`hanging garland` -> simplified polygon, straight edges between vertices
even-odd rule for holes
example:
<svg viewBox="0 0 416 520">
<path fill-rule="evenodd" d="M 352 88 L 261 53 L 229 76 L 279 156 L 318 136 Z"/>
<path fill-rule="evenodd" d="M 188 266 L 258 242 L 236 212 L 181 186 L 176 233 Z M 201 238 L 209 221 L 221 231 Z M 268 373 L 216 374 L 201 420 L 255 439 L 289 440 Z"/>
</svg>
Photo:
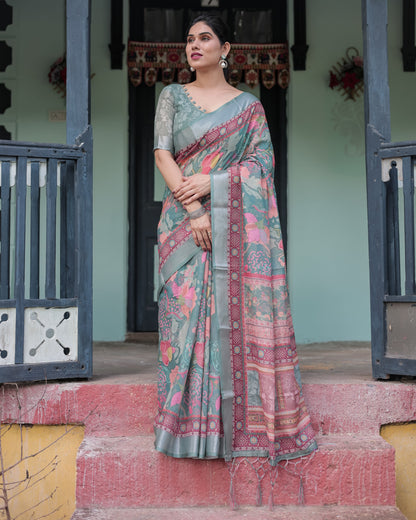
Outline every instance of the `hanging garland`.
<svg viewBox="0 0 416 520">
<path fill-rule="evenodd" d="M 66 58 L 66 54 L 64 54 L 56 60 L 50 67 L 48 75 L 49 82 L 55 90 L 60 94 L 62 98 L 66 97 L 67 70 Z M 95 73 L 90 74 L 90 79 L 94 79 Z"/>
<path fill-rule="evenodd" d="M 51 66 L 48 74 L 48 78 L 53 87 L 57 92 L 61 94 L 61 98 L 66 96 L 66 71 L 67 73 L 66 64 L 66 54 L 58 58 Z"/>
<path fill-rule="evenodd" d="M 130 81 L 135 87 L 143 83 L 148 86 L 152 86 L 159 80 L 167 85 L 175 81 L 181 84 L 189 83 L 193 77 L 186 59 L 185 44 L 181 43 L 166 43 L 138 42 L 130 41 L 128 45 L 128 73 Z M 257 45 L 245 44 L 235 44 L 227 58 L 229 65 L 229 82 L 236 87 L 243 80 L 249 87 L 255 87 L 261 81 L 264 86 L 269 89 L 277 84 L 282 88 L 286 88 L 289 83 L 289 60 L 288 45 L 284 44 L 261 44 Z"/>
<path fill-rule="evenodd" d="M 333 66 L 330 71 L 329 86 L 330 88 L 339 90 L 346 99 L 350 99 L 354 101 L 360 96 L 363 90 L 364 84 L 363 59 L 359 54 L 358 50 L 354 47 L 349 47 L 346 52 L 346 57 L 344 57 Z"/>
</svg>

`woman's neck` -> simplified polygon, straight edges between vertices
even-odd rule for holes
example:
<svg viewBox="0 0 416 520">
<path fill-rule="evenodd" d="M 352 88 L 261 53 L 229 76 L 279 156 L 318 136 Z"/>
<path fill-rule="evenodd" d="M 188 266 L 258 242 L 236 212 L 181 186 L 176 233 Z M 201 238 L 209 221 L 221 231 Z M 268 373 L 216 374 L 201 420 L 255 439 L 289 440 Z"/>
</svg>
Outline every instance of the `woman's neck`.
<svg viewBox="0 0 416 520">
<path fill-rule="evenodd" d="M 227 81 L 225 79 L 224 74 L 222 69 L 216 71 L 211 70 L 209 71 L 198 71 L 194 85 L 195 86 L 200 88 L 204 88 L 212 90 L 218 89 L 228 85 Z"/>
</svg>

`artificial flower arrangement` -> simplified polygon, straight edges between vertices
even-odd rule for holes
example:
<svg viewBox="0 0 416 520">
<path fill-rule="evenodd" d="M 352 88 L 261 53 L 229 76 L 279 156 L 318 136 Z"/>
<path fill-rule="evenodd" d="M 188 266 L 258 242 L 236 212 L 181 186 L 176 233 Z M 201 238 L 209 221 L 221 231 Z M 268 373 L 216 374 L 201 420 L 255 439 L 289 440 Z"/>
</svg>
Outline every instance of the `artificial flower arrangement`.
<svg viewBox="0 0 416 520">
<path fill-rule="evenodd" d="M 66 65 L 66 56 L 64 55 L 59 58 L 51 65 L 48 76 L 50 82 L 55 90 L 60 93 L 62 97 L 66 97 L 66 74 L 67 70 Z"/>
<path fill-rule="evenodd" d="M 354 47 L 349 47 L 346 52 L 346 57 L 344 57 L 330 69 L 329 88 L 339 90 L 346 99 L 350 99 L 354 101 L 360 96 L 363 90 L 364 83 L 363 59 L 359 54 L 358 50 Z"/>
</svg>

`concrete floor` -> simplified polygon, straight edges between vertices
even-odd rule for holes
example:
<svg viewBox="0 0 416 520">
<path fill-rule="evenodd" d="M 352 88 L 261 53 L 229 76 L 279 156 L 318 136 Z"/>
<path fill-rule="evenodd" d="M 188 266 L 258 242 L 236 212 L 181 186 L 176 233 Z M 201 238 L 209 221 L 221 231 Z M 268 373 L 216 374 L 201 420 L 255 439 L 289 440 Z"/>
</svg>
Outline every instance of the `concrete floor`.
<svg viewBox="0 0 416 520">
<path fill-rule="evenodd" d="M 369 342 L 330 342 L 302 345 L 297 346 L 303 383 L 331 383 L 372 381 L 371 368 L 371 348 Z M 138 383 L 156 383 L 157 352 L 158 348 L 156 334 L 134 335 L 134 339 L 124 342 L 94 342 L 94 373 L 92 382 L 133 384 Z"/>
</svg>

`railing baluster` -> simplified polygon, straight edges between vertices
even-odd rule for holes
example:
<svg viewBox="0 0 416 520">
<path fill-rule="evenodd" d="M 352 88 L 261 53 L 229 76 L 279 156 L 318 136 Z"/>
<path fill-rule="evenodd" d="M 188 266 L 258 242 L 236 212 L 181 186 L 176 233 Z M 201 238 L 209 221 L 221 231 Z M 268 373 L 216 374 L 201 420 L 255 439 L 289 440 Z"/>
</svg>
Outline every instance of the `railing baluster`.
<svg viewBox="0 0 416 520">
<path fill-rule="evenodd" d="M 39 176 L 39 162 L 31 162 L 31 195 L 30 244 L 30 298 L 35 299 L 39 298 L 39 253 L 40 231 L 40 199 Z"/>
<path fill-rule="evenodd" d="M 67 240 L 67 188 L 67 172 L 68 162 L 66 161 L 60 163 L 60 297 L 63 298 L 67 297 L 68 293 L 67 286 L 67 257 L 68 253 Z"/>
<path fill-rule="evenodd" d="M 1 245 L 0 268 L 0 297 L 3 299 L 8 299 L 10 295 L 10 213 L 10 161 L 2 161 L 1 166 L 1 233 L 0 237 Z"/>
<path fill-rule="evenodd" d="M 410 295 L 415 293 L 415 239 L 414 234 L 415 230 L 414 217 L 414 164 L 413 157 L 408 156 L 403 158 L 403 185 L 404 207 L 405 253 L 405 294 Z"/>
<path fill-rule="evenodd" d="M 26 157 L 18 157 L 17 161 L 16 184 L 16 204 L 15 255 L 15 288 L 16 310 L 16 323 L 20 324 L 24 324 L 24 309 L 25 287 L 25 246 L 26 224 L 26 181 L 27 161 Z M 24 327 L 21 325 L 16 328 L 15 363 L 19 364 L 23 363 Z"/>
<path fill-rule="evenodd" d="M 57 159 L 49 159 L 47 170 L 46 195 L 47 199 L 46 224 L 46 266 L 45 289 L 45 297 L 48 299 L 52 299 L 56 298 L 56 209 L 57 187 Z"/>
<path fill-rule="evenodd" d="M 389 173 L 390 179 L 386 184 L 386 208 L 387 230 L 387 246 L 388 284 L 389 295 L 396 295 L 401 294 L 400 259 L 400 246 L 399 223 L 398 200 L 398 174 L 396 165 L 396 161 L 392 161 Z"/>
<path fill-rule="evenodd" d="M 75 165 L 74 161 L 69 160 L 64 163 L 65 167 L 61 169 L 61 298 L 70 297 L 74 297 L 75 269 L 75 260 L 74 256 L 75 246 L 75 211 L 74 188 L 74 181 Z"/>
</svg>

